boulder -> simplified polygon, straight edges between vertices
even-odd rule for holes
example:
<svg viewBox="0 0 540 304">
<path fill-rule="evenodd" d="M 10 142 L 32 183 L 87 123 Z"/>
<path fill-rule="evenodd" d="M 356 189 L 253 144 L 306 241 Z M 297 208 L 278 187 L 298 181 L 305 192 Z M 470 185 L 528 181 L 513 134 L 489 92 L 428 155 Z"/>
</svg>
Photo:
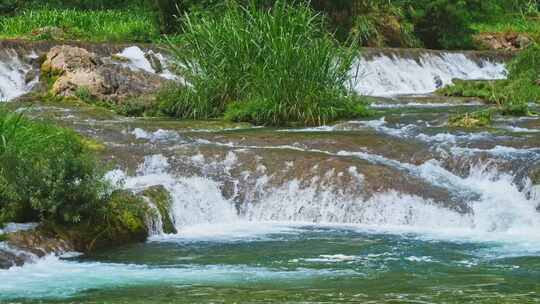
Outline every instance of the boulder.
<svg viewBox="0 0 540 304">
<path fill-rule="evenodd" d="M 511 33 L 482 33 L 476 36 L 475 37 L 475 41 L 483 48 L 491 50 L 499 50 L 514 51 L 524 49 L 528 47 L 533 41 L 527 34 L 509 32 Z"/>
<path fill-rule="evenodd" d="M 95 69 L 101 61 L 96 54 L 89 52 L 85 49 L 71 46 L 64 45 L 62 46 L 56 46 L 50 49 L 50 51 L 46 54 L 46 58 L 41 67 L 42 73 L 47 73 L 51 75 L 62 75 L 77 71 L 90 71 Z"/>
<path fill-rule="evenodd" d="M 41 73 L 54 81 L 51 88 L 52 95 L 66 97 L 77 96 L 77 92 L 81 89 L 85 89 L 89 95 L 96 99 L 114 102 L 119 102 L 135 96 L 150 94 L 156 91 L 169 80 L 167 80 L 155 74 L 139 70 L 133 70 L 118 64 L 111 62 L 104 62 L 95 54 L 81 48 L 70 46 L 58 46 L 52 48 L 47 54 L 44 62 L 41 67 Z"/>
<path fill-rule="evenodd" d="M 164 72 L 163 66 L 160 59 L 157 54 L 156 55 L 153 51 L 149 51 L 143 56 L 147 59 L 151 66 L 154 71 L 159 74 Z"/>
<path fill-rule="evenodd" d="M 32 256 L 28 254 L 14 250 L 4 245 L 0 247 L 0 269 L 7 269 L 14 266 L 21 266 L 27 261 L 31 260 Z"/>
<path fill-rule="evenodd" d="M 160 186 L 154 186 L 146 189 L 141 193 L 144 197 L 148 198 L 153 205 L 157 210 L 161 218 L 163 226 L 163 232 L 169 234 L 174 234 L 178 232 L 171 218 L 170 211 L 173 203 L 172 198 L 170 194 L 163 186 L 159 185 Z"/>
<path fill-rule="evenodd" d="M 8 238 L 7 242 L 12 248 L 16 248 L 22 252 L 27 252 L 39 257 L 42 257 L 48 254 L 61 254 L 66 252 L 73 251 L 73 246 L 68 242 L 57 237 L 58 236 L 53 237 L 43 230 L 38 228 L 33 230 L 25 231 L 20 231 L 8 234 Z"/>
</svg>

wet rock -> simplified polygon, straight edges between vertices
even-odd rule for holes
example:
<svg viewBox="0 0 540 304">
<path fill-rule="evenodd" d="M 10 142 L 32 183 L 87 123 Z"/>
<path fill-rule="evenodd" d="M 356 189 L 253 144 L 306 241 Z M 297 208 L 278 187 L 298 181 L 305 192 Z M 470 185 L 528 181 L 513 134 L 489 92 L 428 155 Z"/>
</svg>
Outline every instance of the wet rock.
<svg viewBox="0 0 540 304">
<path fill-rule="evenodd" d="M 77 47 L 63 45 L 51 48 L 47 54 L 45 60 L 42 65 L 41 68 L 42 73 L 47 73 L 57 75 L 64 75 L 71 72 L 80 71 L 90 71 L 96 68 L 99 62 L 98 56 L 94 53 L 89 52 L 85 49 Z"/>
<path fill-rule="evenodd" d="M 25 84 L 27 84 L 27 85 L 33 81 L 37 79 L 38 79 L 39 75 L 39 70 L 35 69 L 32 69 L 26 73 L 25 76 Z"/>
<path fill-rule="evenodd" d="M 163 65 L 160 59 L 153 51 L 148 51 L 150 52 L 145 53 L 144 57 L 147 59 L 151 66 L 154 71 L 159 74 L 163 72 L 164 71 L 163 66 Z"/>
<path fill-rule="evenodd" d="M 24 252 L 28 252 L 40 257 L 42 257 L 48 254 L 59 254 L 71 251 L 73 251 L 73 246 L 69 242 L 62 239 L 57 236 L 52 236 L 47 232 L 38 228 L 32 230 L 24 231 L 20 231 L 8 234 L 7 243 L 12 247 Z"/>
<path fill-rule="evenodd" d="M 104 63 L 97 55 L 82 48 L 70 46 L 60 46 L 52 48 L 47 54 L 46 58 L 41 67 L 41 73 L 54 80 L 51 91 L 56 96 L 68 97 L 77 96 L 79 90 L 85 89 L 92 98 L 109 101 L 119 102 L 133 96 L 149 94 L 159 89 L 166 81 L 166 80 L 154 74 L 143 71 L 134 71 L 128 68 L 118 65 L 110 63 Z M 59 77 L 56 79 L 51 77 Z"/>
<path fill-rule="evenodd" d="M 141 194 L 149 199 L 154 204 L 161 216 L 163 224 L 163 232 L 169 234 L 176 234 L 177 231 L 171 219 L 170 212 L 172 204 L 172 199 L 170 193 L 162 186 L 155 186 L 144 190 Z"/>
<path fill-rule="evenodd" d="M 3 244 L 0 248 L 0 269 L 7 269 L 14 266 L 22 266 L 26 262 L 32 259 L 32 256 L 29 254 L 25 254 L 22 252 L 18 252 L 8 247 L 7 245 Z"/>
<path fill-rule="evenodd" d="M 21 266 L 26 263 L 34 261 L 40 257 L 50 254 L 54 254 L 59 255 L 73 250 L 73 246 L 68 242 L 57 236 L 55 236 L 33 223 L 27 224 L 9 224 L 4 230 L 5 234 L 1 236 L 5 241 L 0 243 L 0 269 L 6 269 L 15 266 Z"/>
</svg>

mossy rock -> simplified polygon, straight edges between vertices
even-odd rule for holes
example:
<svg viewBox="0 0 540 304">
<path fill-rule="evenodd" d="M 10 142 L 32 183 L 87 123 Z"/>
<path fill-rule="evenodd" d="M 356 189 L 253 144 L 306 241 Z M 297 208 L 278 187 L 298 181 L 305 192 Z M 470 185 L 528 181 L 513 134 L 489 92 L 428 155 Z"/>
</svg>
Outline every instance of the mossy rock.
<svg viewBox="0 0 540 304">
<path fill-rule="evenodd" d="M 460 114 L 449 117 L 449 126 L 457 128 L 473 128 L 486 127 L 490 125 L 492 121 L 493 115 L 493 111 L 489 110 L 484 110 L 480 111 Z"/>
<path fill-rule="evenodd" d="M 60 225 L 53 223 L 44 223 L 44 228 L 51 234 L 55 235 L 60 239 L 66 240 L 73 244 L 75 250 L 82 252 L 91 252 L 100 249 L 145 241 L 148 236 L 148 230 L 145 220 L 151 210 L 141 197 L 134 194 L 128 191 L 115 191 L 105 207 L 106 218 L 98 218 L 84 219 L 79 223 L 72 225 Z"/>
<path fill-rule="evenodd" d="M 106 148 L 104 144 L 96 140 L 89 138 L 82 138 L 82 142 L 85 147 L 91 151 L 97 152 L 101 152 L 105 150 Z"/>
<path fill-rule="evenodd" d="M 130 61 L 130 59 L 126 57 L 122 56 L 118 54 L 112 54 L 111 56 L 111 60 L 116 62 L 125 63 L 129 63 Z"/>
<path fill-rule="evenodd" d="M 151 200 L 158 210 L 162 218 L 163 225 L 163 229 L 164 233 L 171 234 L 178 233 L 171 219 L 170 212 L 172 204 L 172 198 L 170 194 L 163 186 L 159 185 L 160 186 L 154 186 L 147 189 L 142 192 L 142 195 L 146 197 Z"/>
<path fill-rule="evenodd" d="M 530 175 L 531 181 L 533 185 L 540 185 L 540 168 L 536 168 L 534 169 L 533 169 Z"/>
</svg>

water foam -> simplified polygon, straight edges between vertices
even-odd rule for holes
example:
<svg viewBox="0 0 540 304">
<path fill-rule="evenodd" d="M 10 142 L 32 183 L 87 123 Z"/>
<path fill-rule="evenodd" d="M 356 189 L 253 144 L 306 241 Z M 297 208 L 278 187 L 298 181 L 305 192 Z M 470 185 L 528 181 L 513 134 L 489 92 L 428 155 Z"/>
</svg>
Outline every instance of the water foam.
<svg viewBox="0 0 540 304">
<path fill-rule="evenodd" d="M 163 78 L 175 80 L 179 78 L 170 71 L 169 71 L 166 66 L 164 67 L 163 71 L 156 71 L 152 66 L 148 58 L 152 57 L 160 61 L 160 64 L 167 65 L 167 60 L 162 54 L 151 51 L 144 52 L 142 49 L 136 46 L 132 46 L 125 49 L 121 52 L 116 55 L 118 55 L 129 60 L 129 63 L 123 64 L 131 69 L 136 70 L 142 70 L 151 73 L 157 74 Z"/>
<path fill-rule="evenodd" d="M 152 284 L 171 284 L 178 285 L 192 284 L 217 285 L 221 286 L 226 285 L 235 286 L 257 282 L 295 281 L 311 278 L 356 274 L 351 270 L 301 269 L 289 271 L 262 267 L 214 265 L 190 265 L 175 267 L 155 267 L 143 265 L 90 262 L 83 263 L 63 260 L 53 256 L 49 256 L 35 263 L 0 271 L 0 300 L 17 299 L 68 298 L 86 290 L 114 287 L 127 287 Z"/>
</svg>

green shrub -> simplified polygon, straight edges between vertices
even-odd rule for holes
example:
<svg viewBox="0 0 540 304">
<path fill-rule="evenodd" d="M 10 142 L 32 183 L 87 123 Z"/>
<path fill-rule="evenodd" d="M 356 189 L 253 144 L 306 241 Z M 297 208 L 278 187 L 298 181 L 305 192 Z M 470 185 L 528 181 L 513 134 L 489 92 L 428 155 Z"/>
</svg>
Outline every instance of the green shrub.
<svg viewBox="0 0 540 304">
<path fill-rule="evenodd" d="M 449 121 L 449 127 L 466 128 L 472 128 L 485 127 L 490 125 L 492 121 L 494 112 L 491 108 L 487 110 L 483 110 L 472 112 L 463 113 L 450 116 Z"/>
<path fill-rule="evenodd" d="M 49 220 L 60 223 L 75 223 L 93 214 L 95 209 L 106 197 L 110 187 L 103 179 L 104 171 L 94 156 L 86 147 L 81 137 L 71 130 L 55 127 L 49 124 L 32 122 L 17 114 L 10 114 L 0 111 L 0 210 L 3 218 L 20 221 L 30 221 Z"/>
<path fill-rule="evenodd" d="M 147 96 L 141 96 L 126 100 L 118 104 L 114 104 L 113 110 L 118 114 L 126 116 L 135 117 L 139 117 L 148 116 L 150 117 L 159 115 L 158 105 L 156 101 L 153 97 Z"/>
<path fill-rule="evenodd" d="M 360 106 L 348 89 L 350 70 L 357 53 L 354 48 L 343 48 L 325 31 L 323 19 L 313 13 L 307 4 L 290 5 L 280 1 L 270 9 L 262 9 L 253 4 L 244 7 L 234 2 L 229 4 L 220 16 L 200 13 L 186 16 L 184 22 L 184 32 L 178 45 L 170 45 L 180 72 L 191 85 L 176 89 L 176 95 L 170 89 L 161 100 L 163 112 L 182 118 L 203 119 L 219 116 L 228 111 L 227 117 L 272 125 L 299 123 L 309 125 L 317 125 L 338 119 L 358 115 L 357 111 L 352 113 L 347 111 Z M 237 115 L 254 109 L 258 112 L 251 115 Z"/>
<path fill-rule="evenodd" d="M 468 49 L 472 48 L 472 35 L 474 32 L 471 28 L 471 24 L 473 20 L 471 11 L 467 5 L 468 1 L 456 0 L 403 0 L 404 4 L 407 9 L 410 18 L 414 24 L 414 30 L 417 36 L 427 48 L 441 49 Z"/>
<path fill-rule="evenodd" d="M 118 244 L 131 241 L 143 240 L 147 235 L 145 220 L 149 214 L 149 207 L 141 198 L 127 191 L 115 190 L 104 177 L 105 168 L 94 154 L 92 141 L 84 139 L 72 130 L 61 128 L 48 123 L 31 121 L 18 114 L 8 113 L 1 109 L 0 114 L 0 224 L 11 221 L 22 222 L 42 222 L 45 229 L 49 229 L 62 238 L 72 241 L 80 251 L 89 251 L 96 247 Z"/>
<path fill-rule="evenodd" d="M 442 88 L 436 91 L 437 94 L 445 96 L 464 97 L 474 97 L 482 99 L 493 103 L 497 103 L 497 98 L 500 87 L 504 86 L 505 80 L 466 80 L 454 79 L 453 84 Z"/>
<path fill-rule="evenodd" d="M 14 13 L 17 8 L 18 2 L 17 4 L 17 0 L 0 0 L 0 16 L 6 15 Z"/>
</svg>

